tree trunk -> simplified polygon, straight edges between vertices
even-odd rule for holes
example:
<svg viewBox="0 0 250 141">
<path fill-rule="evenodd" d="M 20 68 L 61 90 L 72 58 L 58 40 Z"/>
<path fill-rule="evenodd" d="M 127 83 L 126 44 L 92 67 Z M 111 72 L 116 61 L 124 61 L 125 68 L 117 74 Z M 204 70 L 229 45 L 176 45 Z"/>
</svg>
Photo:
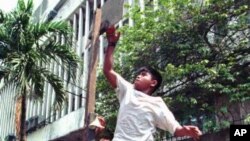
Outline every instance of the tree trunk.
<svg viewBox="0 0 250 141">
<path fill-rule="evenodd" d="M 25 94 L 21 96 L 17 99 L 16 106 L 16 111 L 15 120 L 16 128 L 17 140 L 20 141 L 26 141 L 26 127 L 25 123 L 26 117 L 26 94 Z"/>
</svg>

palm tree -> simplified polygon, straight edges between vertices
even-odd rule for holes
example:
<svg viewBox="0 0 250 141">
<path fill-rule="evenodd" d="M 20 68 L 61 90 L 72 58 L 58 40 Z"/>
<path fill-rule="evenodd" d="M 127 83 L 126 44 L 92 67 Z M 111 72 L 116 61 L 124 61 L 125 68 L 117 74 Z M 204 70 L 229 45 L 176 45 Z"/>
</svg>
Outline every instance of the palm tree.
<svg viewBox="0 0 250 141">
<path fill-rule="evenodd" d="M 45 82 L 48 82 L 53 88 L 55 92 L 55 105 L 60 107 L 65 99 L 66 92 L 63 86 L 63 81 L 56 75 L 43 65 L 51 61 L 51 60 L 55 61 L 64 67 L 69 73 L 70 78 L 74 78 L 74 71 L 79 59 L 71 47 L 70 49 L 70 40 L 67 40 L 69 33 L 71 33 L 71 29 L 67 23 L 63 22 L 54 22 L 34 23 L 31 21 L 33 4 L 32 0 L 30 0 L 25 4 L 24 0 L 19 0 L 16 9 L 12 13 L 0 14 L 0 80 L 4 79 L 4 85 L 14 84 L 17 90 L 17 96 L 20 101 L 18 109 L 20 109 L 20 113 L 19 117 L 20 123 L 16 123 L 18 140 L 25 141 L 26 139 L 25 121 L 26 117 L 26 100 L 27 96 L 30 96 L 43 99 L 43 90 Z M 54 41 L 54 35 L 62 35 L 65 39 L 64 45 Z"/>
</svg>

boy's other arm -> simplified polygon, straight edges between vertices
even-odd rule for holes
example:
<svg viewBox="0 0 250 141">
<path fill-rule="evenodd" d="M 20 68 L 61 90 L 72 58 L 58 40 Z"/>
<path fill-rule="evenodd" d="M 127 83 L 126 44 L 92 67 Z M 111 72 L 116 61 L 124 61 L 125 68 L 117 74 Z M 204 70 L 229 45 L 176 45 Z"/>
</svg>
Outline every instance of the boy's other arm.
<svg viewBox="0 0 250 141">
<path fill-rule="evenodd" d="M 116 73 L 113 68 L 113 55 L 117 41 L 119 40 L 120 35 L 119 31 L 117 34 L 116 31 L 116 30 L 114 26 L 112 26 L 107 29 L 106 34 L 108 42 L 108 46 L 106 52 L 104 62 L 104 66 L 103 70 L 104 74 L 106 77 L 108 81 L 114 89 L 115 88 L 117 87 L 116 81 L 117 77 L 116 79 Z"/>
<path fill-rule="evenodd" d="M 199 140 L 199 138 L 202 134 L 202 132 L 200 131 L 198 127 L 190 125 L 185 125 L 187 126 L 181 126 L 176 128 L 174 135 L 177 136 L 181 137 L 184 136 L 188 136 L 192 137 L 195 141 Z"/>
</svg>

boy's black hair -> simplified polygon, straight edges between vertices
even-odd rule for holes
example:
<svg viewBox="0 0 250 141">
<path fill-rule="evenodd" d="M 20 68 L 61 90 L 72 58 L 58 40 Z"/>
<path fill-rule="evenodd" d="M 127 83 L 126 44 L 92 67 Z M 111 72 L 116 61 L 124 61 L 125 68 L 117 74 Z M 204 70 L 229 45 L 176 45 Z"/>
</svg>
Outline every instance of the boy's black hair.
<svg viewBox="0 0 250 141">
<path fill-rule="evenodd" d="M 147 71 L 148 72 L 153 76 L 153 80 L 154 78 L 157 82 L 157 85 L 155 87 L 153 91 L 154 92 L 159 88 L 162 82 L 162 77 L 160 73 L 155 69 L 149 66 L 144 66 L 138 69 L 140 70 L 137 71 L 137 75 L 138 74 L 143 71 Z"/>
</svg>

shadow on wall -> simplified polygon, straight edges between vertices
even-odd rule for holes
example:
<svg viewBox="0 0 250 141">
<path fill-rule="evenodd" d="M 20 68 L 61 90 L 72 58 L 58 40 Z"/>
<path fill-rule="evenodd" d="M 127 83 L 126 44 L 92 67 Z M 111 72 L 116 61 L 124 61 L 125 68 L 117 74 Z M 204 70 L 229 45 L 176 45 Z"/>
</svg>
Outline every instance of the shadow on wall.
<svg viewBox="0 0 250 141">
<path fill-rule="evenodd" d="M 5 137 L 4 141 L 16 141 L 16 136 L 12 135 L 9 135 Z"/>
</svg>

